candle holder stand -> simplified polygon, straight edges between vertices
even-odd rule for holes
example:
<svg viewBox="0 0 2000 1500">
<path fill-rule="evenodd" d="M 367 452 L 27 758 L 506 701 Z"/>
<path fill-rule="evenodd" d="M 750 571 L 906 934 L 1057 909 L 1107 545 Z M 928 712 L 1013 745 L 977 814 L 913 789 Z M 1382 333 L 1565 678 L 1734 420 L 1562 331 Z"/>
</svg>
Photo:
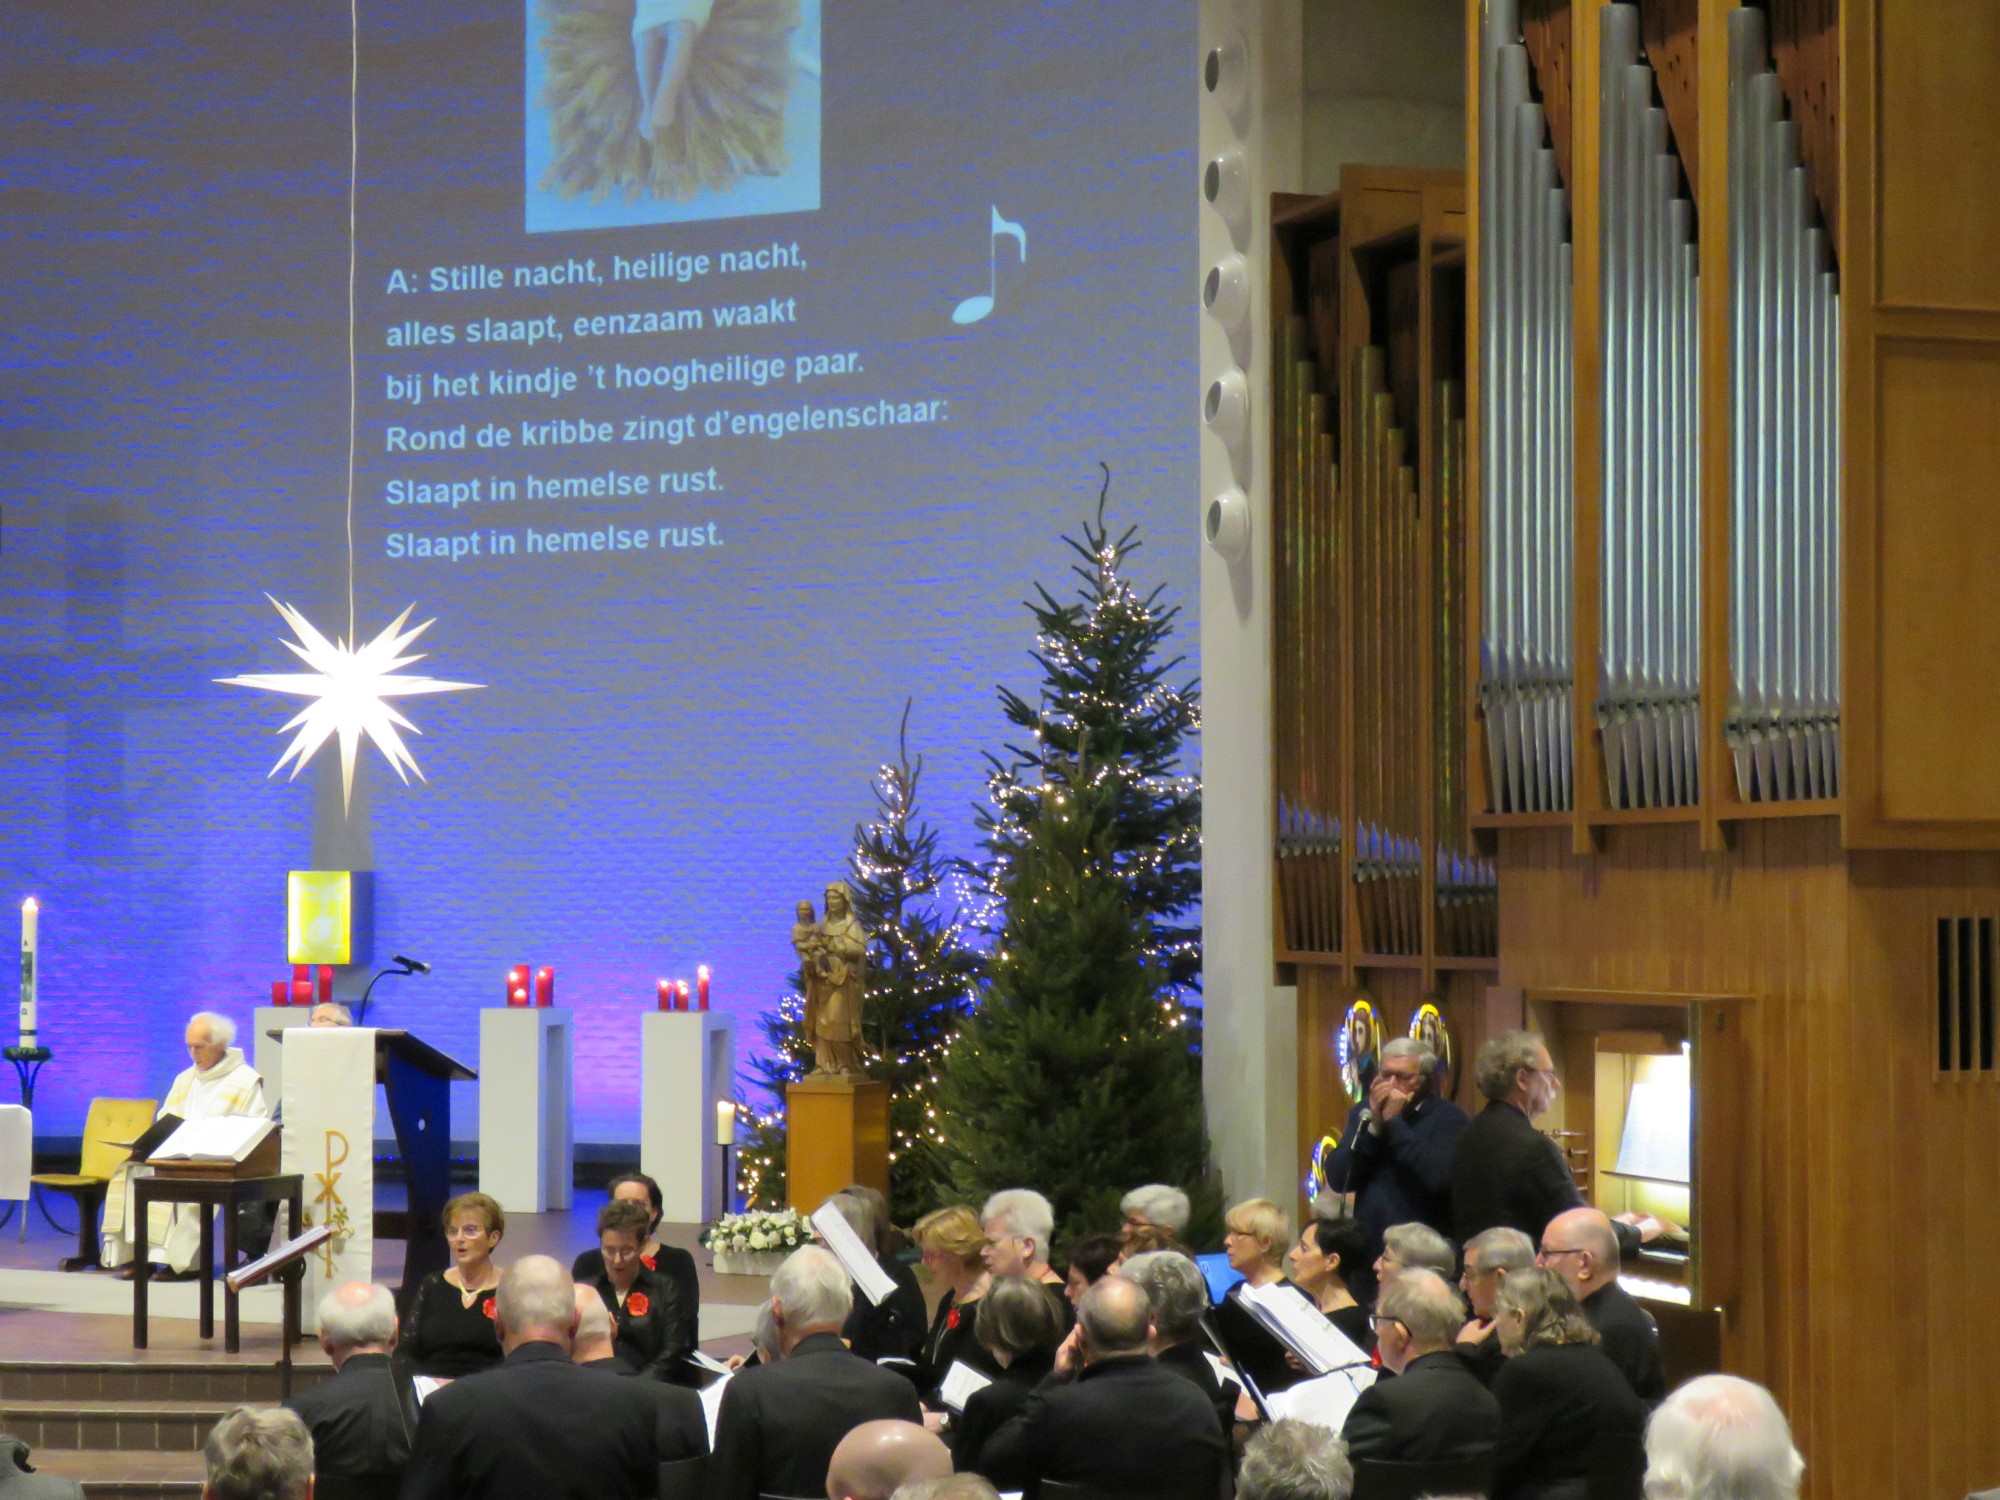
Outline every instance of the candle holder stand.
<svg viewBox="0 0 2000 1500">
<path fill-rule="evenodd" d="M 53 1050 L 44 1046 L 25 1047 L 13 1045 L 0 1048 L 0 1056 L 13 1065 L 19 1083 L 20 1101 L 24 1108 L 32 1110 L 36 1086 L 40 1070 L 53 1056 Z M 45 1198 L 31 1189 L 31 1196 L 52 1230 L 65 1235 L 75 1231 L 59 1224 L 50 1213 Z M 4 1227 L 14 1216 L 15 1206 L 10 1204 L 5 1214 L 0 1216 L 0 1227 Z M 24 1238 L 27 1225 L 27 1215 L 24 1207 L 17 1237 Z"/>
</svg>

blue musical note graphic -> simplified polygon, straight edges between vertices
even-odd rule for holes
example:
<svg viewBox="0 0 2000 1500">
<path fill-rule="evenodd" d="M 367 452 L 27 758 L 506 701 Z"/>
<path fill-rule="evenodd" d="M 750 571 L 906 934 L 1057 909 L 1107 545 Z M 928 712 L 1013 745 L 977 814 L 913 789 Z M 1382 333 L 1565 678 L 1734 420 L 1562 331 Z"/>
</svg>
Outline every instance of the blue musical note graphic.
<svg viewBox="0 0 2000 1500">
<path fill-rule="evenodd" d="M 1024 265 L 1027 255 L 1027 239 L 1025 229 L 1021 224 L 1005 219 L 994 205 L 991 211 L 989 246 L 989 290 L 987 294 L 971 296 L 959 302 L 952 314 L 952 322 L 966 326 L 981 321 L 994 312 L 997 296 L 997 245 L 1003 237 L 1011 237 L 1018 246 L 1020 263 Z"/>
</svg>

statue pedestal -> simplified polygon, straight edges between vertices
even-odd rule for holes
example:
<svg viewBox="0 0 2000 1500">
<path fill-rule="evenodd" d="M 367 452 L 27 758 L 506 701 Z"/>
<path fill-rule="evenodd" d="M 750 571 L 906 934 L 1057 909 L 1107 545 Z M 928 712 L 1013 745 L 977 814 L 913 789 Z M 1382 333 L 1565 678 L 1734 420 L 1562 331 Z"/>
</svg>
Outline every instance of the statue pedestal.
<svg viewBox="0 0 2000 1500">
<path fill-rule="evenodd" d="M 806 1080 L 790 1084 L 786 1091 L 788 1205 L 807 1215 L 822 1205 L 829 1196 L 852 1184 L 874 1187 L 886 1195 L 889 1188 L 889 1086 L 879 1081 Z"/>
</svg>

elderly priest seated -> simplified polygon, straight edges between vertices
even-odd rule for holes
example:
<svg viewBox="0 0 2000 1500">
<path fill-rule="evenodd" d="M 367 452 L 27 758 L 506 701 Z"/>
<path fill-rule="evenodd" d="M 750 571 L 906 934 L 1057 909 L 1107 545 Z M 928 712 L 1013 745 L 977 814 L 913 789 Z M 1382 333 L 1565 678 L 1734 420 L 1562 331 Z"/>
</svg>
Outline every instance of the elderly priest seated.
<svg viewBox="0 0 2000 1500">
<path fill-rule="evenodd" d="M 234 1044 L 237 1029 L 228 1018 L 206 1010 L 190 1018 L 184 1038 L 192 1064 L 176 1077 L 157 1116 L 174 1115 L 185 1123 L 233 1115 L 267 1120 L 273 1113 L 260 1076 Z M 105 1267 L 123 1267 L 133 1259 L 137 1228 L 131 1180 L 150 1171 L 136 1162 L 126 1162 L 113 1175 L 105 1198 L 101 1254 Z M 148 1237 L 152 1260 L 166 1263 L 176 1274 L 187 1274 L 198 1253 L 201 1209 L 191 1205 L 154 1205 L 149 1214 Z"/>
</svg>

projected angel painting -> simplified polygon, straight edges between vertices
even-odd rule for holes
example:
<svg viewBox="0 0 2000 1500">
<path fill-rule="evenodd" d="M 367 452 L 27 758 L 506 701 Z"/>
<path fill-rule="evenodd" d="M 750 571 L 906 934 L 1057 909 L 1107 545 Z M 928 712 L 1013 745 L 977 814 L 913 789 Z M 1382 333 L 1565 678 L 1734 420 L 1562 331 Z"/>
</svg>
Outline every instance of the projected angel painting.
<svg viewBox="0 0 2000 1500">
<path fill-rule="evenodd" d="M 819 187 L 819 0 L 529 0 L 526 228 L 531 232 L 733 217 L 817 208 Z"/>
</svg>

